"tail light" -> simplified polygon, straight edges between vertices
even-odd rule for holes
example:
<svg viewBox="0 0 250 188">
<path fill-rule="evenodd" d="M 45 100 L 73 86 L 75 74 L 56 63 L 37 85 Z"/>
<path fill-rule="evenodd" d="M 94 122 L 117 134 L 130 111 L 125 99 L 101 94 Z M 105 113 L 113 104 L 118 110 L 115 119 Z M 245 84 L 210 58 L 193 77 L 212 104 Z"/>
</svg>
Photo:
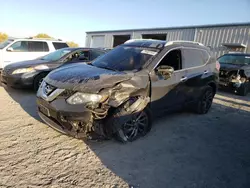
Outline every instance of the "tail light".
<svg viewBox="0 0 250 188">
<path fill-rule="evenodd" d="M 220 64 L 217 60 L 216 62 L 216 68 L 219 72 L 220 68 Z"/>
</svg>

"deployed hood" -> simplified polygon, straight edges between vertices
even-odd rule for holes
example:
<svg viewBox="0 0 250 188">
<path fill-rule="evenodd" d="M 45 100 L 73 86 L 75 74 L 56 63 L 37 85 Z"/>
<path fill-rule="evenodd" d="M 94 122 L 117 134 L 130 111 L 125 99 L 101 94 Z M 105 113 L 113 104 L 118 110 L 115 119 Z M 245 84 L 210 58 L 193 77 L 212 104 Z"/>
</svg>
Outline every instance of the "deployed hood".
<svg viewBox="0 0 250 188">
<path fill-rule="evenodd" d="M 49 61 L 38 59 L 33 59 L 35 60 L 20 61 L 22 62 L 13 63 L 6 66 L 5 68 L 10 70 L 10 69 L 25 68 L 34 66 L 43 64 L 47 64 L 48 62 Z"/>
<path fill-rule="evenodd" d="M 94 93 L 98 93 L 101 89 L 105 88 L 112 87 L 116 84 L 126 80 L 128 80 L 132 78 L 134 74 L 129 74 L 122 72 L 114 71 L 96 67 L 91 65 L 88 65 L 83 63 L 79 63 L 77 64 L 66 66 L 64 66 L 51 72 L 45 79 L 46 82 L 58 88 L 64 89 L 68 89 L 77 91 L 81 91 Z"/>
<path fill-rule="evenodd" d="M 243 64 L 234 64 L 224 63 L 220 63 L 222 71 L 223 70 L 228 70 L 229 71 L 234 70 L 245 69 L 243 68 L 247 65 Z"/>
</svg>

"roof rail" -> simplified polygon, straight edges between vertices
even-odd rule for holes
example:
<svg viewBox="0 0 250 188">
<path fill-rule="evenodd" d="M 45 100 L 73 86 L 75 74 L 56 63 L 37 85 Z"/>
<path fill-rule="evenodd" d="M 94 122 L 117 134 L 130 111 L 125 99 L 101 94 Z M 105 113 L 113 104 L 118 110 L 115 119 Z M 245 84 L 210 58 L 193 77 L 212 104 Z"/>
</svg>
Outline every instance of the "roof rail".
<svg viewBox="0 0 250 188">
<path fill-rule="evenodd" d="M 165 46 L 172 45 L 176 43 L 183 43 L 190 44 L 194 44 L 202 46 L 205 46 L 203 44 L 198 42 L 192 41 L 178 40 L 174 41 L 170 41 L 165 44 Z"/>
<path fill-rule="evenodd" d="M 42 40 L 46 40 L 59 41 L 63 41 L 61 39 L 47 38 L 41 38 L 33 37 L 29 37 L 25 39 L 31 39 Z"/>
<path fill-rule="evenodd" d="M 138 41 L 150 41 L 148 40 L 154 41 L 158 41 L 155 39 L 130 39 L 125 42 L 124 43 L 124 44 L 133 42 Z"/>
</svg>

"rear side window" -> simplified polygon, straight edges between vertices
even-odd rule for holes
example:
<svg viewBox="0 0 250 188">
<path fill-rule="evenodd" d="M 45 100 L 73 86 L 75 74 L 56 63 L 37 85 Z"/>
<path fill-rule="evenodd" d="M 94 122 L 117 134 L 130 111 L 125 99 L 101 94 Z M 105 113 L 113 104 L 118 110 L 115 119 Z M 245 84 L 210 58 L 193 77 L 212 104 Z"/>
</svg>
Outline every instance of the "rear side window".
<svg viewBox="0 0 250 188">
<path fill-rule="evenodd" d="M 28 51 L 31 52 L 48 52 L 49 50 L 47 42 L 33 41 L 29 41 L 28 44 Z"/>
<path fill-rule="evenodd" d="M 201 66 L 207 63 L 208 59 L 209 59 L 209 55 L 206 51 L 198 49 L 183 49 L 183 68 L 189 68 L 194 67 Z"/>
<path fill-rule="evenodd" d="M 100 56 L 104 54 L 106 52 L 96 50 L 92 50 L 91 53 L 91 60 L 93 60 Z"/>
<path fill-rule="evenodd" d="M 52 42 L 53 45 L 56 50 L 58 49 L 70 47 L 65 43 Z"/>
</svg>

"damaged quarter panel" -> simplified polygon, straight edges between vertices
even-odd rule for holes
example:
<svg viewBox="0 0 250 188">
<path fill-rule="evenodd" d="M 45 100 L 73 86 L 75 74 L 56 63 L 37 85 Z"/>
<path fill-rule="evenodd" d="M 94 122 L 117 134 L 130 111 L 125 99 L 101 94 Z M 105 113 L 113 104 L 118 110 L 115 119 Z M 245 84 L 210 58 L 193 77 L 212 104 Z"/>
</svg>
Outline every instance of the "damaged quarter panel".
<svg viewBox="0 0 250 188">
<path fill-rule="evenodd" d="M 130 98 L 130 97 L 139 96 L 149 97 L 149 92 L 150 86 L 149 77 L 147 72 L 139 72 L 141 73 L 136 73 L 131 79 L 124 81 L 116 85 L 115 87 L 108 89 L 110 94 L 109 102 L 108 102 L 110 106 L 114 107 L 118 107 L 119 106 Z M 107 92 L 106 89 L 102 92 Z M 147 104 L 144 106 L 145 107 Z"/>
</svg>

